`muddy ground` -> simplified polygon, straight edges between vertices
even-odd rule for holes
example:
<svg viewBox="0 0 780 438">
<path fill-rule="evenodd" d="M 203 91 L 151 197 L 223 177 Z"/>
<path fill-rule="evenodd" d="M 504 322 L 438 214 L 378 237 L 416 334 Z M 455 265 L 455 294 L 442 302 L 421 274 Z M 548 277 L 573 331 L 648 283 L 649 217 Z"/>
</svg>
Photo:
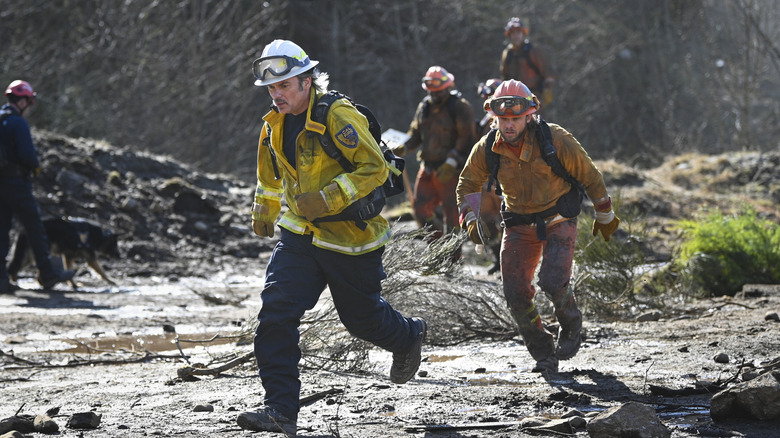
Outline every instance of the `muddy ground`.
<svg viewBox="0 0 780 438">
<path fill-rule="evenodd" d="M 239 412 L 259 406 L 263 392 L 252 361 L 230 368 L 217 376 L 181 378 L 177 370 L 200 363 L 212 368 L 253 351 L 244 334 L 260 306 L 259 292 L 272 241 L 252 237 L 246 218 L 253 186 L 226 176 L 204 175 L 184 165 L 85 139 L 69 139 L 46 133 L 36 133 L 36 140 L 47 164 L 36 190 L 46 214 L 85 217 L 119 233 L 122 259 L 102 261 L 117 286 L 108 285 L 85 267 L 78 271 L 79 291 L 60 284 L 53 290 L 41 290 L 28 269 L 20 281 L 21 290 L 0 297 L 0 419 L 17 414 L 41 414 L 55 407 L 60 436 L 160 436 L 215 437 L 273 436 L 239 430 L 234 420 Z M 548 377 L 529 372 L 534 363 L 517 338 L 496 341 L 481 339 L 445 346 L 433 339 L 424 347 L 419 377 L 405 385 L 393 385 L 387 377 L 392 358 L 386 353 L 372 350 L 366 369 L 348 373 L 304 368 L 302 396 L 313 396 L 300 413 L 298 435 L 312 437 L 512 437 L 561 435 L 527 429 L 527 417 L 560 418 L 576 410 L 586 416 L 632 400 L 652 405 L 674 437 L 709 436 L 777 437 L 780 424 L 740 418 L 716 423 L 709 416 L 710 393 L 661 397 L 656 388 L 687 389 L 718 382 L 726 386 L 740 380 L 740 374 L 780 356 L 780 324 L 766 315 L 780 311 L 780 291 L 775 285 L 749 289 L 745 295 L 695 300 L 664 309 L 657 320 L 636 322 L 638 314 L 608 319 L 588 314 L 585 323 L 587 338 L 578 356 L 561 364 L 559 373 Z M 756 199 L 758 208 L 777 221 L 779 157 L 759 158 L 691 157 L 669 161 L 667 167 L 644 173 L 613 163 L 600 163 L 610 184 L 623 192 L 625 201 L 638 206 L 658 225 L 654 235 L 659 255 L 668 254 L 670 232 L 664 221 L 686 215 L 696 204 L 727 205 L 735 193 L 742 200 Z M 491 261 L 466 244 L 463 271 L 480 280 L 498 285 L 499 279 L 486 273 Z M 99 427 L 80 431 L 65 426 L 73 414 L 90 411 L 100 415 Z M 570 436 L 589 436 L 583 427 Z M 724 352 L 729 360 L 714 358 Z"/>
</svg>

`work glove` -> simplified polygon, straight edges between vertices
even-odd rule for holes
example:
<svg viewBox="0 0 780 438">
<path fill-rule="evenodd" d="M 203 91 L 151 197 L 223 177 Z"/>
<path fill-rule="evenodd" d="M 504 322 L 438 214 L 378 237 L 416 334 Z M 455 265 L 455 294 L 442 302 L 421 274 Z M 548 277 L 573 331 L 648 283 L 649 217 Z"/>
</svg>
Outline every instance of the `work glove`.
<svg viewBox="0 0 780 438">
<path fill-rule="evenodd" d="M 619 226 L 620 220 L 611 209 L 609 212 L 596 212 L 596 217 L 593 223 L 593 236 L 597 236 L 600 231 L 605 241 L 609 241 L 611 236 Z"/>
<path fill-rule="evenodd" d="M 307 220 L 312 221 L 317 218 L 322 216 L 329 211 L 328 196 L 335 196 L 336 192 L 340 190 L 336 183 L 332 183 L 320 191 L 303 193 L 295 196 L 295 201 L 299 211 Z"/>
<path fill-rule="evenodd" d="M 274 230 L 273 223 L 252 219 L 252 227 L 256 235 L 263 237 L 267 237 L 271 238 L 274 234 Z"/>
<path fill-rule="evenodd" d="M 542 90 L 541 102 L 541 106 L 544 107 L 548 105 L 552 102 L 553 98 L 553 93 L 551 87 L 546 87 L 543 92 Z"/>
<path fill-rule="evenodd" d="M 481 245 L 487 244 L 487 242 L 483 242 L 480 237 L 477 222 L 476 216 L 473 211 L 469 211 L 469 213 L 465 216 L 465 220 L 468 233 L 470 239 L 473 243 Z M 483 233 L 486 240 L 490 239 L 491 235 L 490 231 L 485 227 L 483 222 Z"/>
<path fill-rule="evenodd" d="M 440 182 L 445 183 L 449 182 L 451 179 L 457 175 L 457 160 L 452 157 L 448 157 L 446 161 L 436 169 L 437 178 L 438 178 Z"/>
</svg>

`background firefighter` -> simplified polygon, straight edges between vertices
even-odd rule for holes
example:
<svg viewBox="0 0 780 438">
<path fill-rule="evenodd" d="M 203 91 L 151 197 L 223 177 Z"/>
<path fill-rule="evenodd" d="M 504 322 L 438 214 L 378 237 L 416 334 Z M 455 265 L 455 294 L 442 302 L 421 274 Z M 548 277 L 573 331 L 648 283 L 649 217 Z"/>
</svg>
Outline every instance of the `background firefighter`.
<svg viewBox="0 0 780 438">
<path fill-rule="evenodd" d="M 431 66 L 422 79 L 422 87 L 428 94 L 419 104 L 408 131 L 410 137 L 402 147 L 395 148 L 394 152 L 400 156 L 419 148 L 418 157 L 421 164 L 415 184 L 413 208 L 415 218 L 419 227 L 432 226 L 439 234 L 458 229 L 458 211 L 455 193 L 458 175 L 470 151 L 476 137 L 475 133 L 474 112 L 469 102 L 455 89 L 454 76 L 441 66 Z M 437 219 L 436 210 L 441 205 L 443 212 L 443 224 Z"/>
<path fill-rule="evenodd" d="M 553 87 L 555 76 L 549 67 L 547 59 L 543 50 L 531 42 L 529 36 L 530 30 L 518 17 L 512 17 L 505 26 L 505 35 L 510 40 L 502 52 L 500 64 L 500 71 L 502 80 L 514 79 L 522 82 L 537 96 L 541 99 L 541 105 L 549 106 L 553 99 Z"/>
<path fill-rule="evenodd" d="M 493 96 L 485 102 L 485 108 L 498 117 L 498 130 L 493 144 L 487 145 L 487 135 L 475 145 L 460 176 L 457 194 L 462 213 L 462 225 L 466 225 L 472 242 L 481 243 L 477 230 L 477 218 L 465 200 L 467 195 L 481 191 L 490 173 L 484 148 L 490 147 L 500 158 L 498 178 L 503 194 L 505 228 L 501 251 L 501 270 L 505 297 L 530 354 L 537 361 L 534 372 L 557 372 L 559 360 L 569 359 L 578 352 L 581 340 L 582 314 L 578 308 L 570 283 L 571 270 L 577 234 L 577 216 L 566 218 L 559 212 L 559 201 L 572 190 L 571 184 L 554 173 L 542 156 L 536 133 L 541 123 L 538 115 L 539 101 L 523 83 L 509 79 L 498 86 Z M 614 214 L 602 175 L 576 139 L 562 127 L 550 123 L 553 144 L 564 167 L 584 188 L 594 205 L 596 216 L 593 226 L 593 235 L 600 233 L 608 241 L 620 222 Z M 535 288 L 532 284 L 536 267 L 540 260 L 539 286 L 555 307 L 555 315 L 560 325 L 557 348 L 551 333 L 544 327 L 534 303 Z M 524 218 L 518 225 L 512 218 Z"/>
<path fill-rule="evenodd" d="M 27 81 L 16 80 L 9 84 L 5 92 L 8 103 L 0 109 L 0 143 L 5 161 L 0 168 L 0 293 L 10 293 L 18 287 L 10 283 L 6 263 L 10 245 L 9 235 L 12 227 L 12 220 L 15 216 L 24 228 L 33 253 L 38 271 L 38 281 L 45 289 L 49 289 L 58 283 L 71 280 L 76 273 L 71 270 L 64 270 L 51 264 L 49 245 L 37 202 L 33 193 L 32 177 L 41 171 L 40 165 L 28 124 L 23 115 L 34 105 L 37 95 Z"/>
</svg>

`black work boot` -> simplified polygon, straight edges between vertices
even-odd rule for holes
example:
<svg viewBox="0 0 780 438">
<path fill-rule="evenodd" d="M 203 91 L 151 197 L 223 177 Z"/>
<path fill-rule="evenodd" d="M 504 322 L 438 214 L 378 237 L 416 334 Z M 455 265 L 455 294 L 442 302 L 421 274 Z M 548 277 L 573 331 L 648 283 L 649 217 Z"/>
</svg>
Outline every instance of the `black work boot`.
<svg viewBox="0 0 780 438">
<path fill-rule="evenodd" d="M 268 407 L 264 407 L 256 411 L 249 411 L 240 413 L 237 418 L 237 423 L 242 429 L 254 431 L 281 432 L 288 436 L 295 436 L 297 433 L 297 422 L 289 419 L 272 408 Z"/>
<path fill-rule="evenodd" d="M 75 275 L 75 271 L 71 270 L 62 270 L 64 271 L 55 272 L 48 275 L 44 276 L 39 275 L 38 280 L 41 285 L 45 289 L 49 289 L 53 288 L 56 284 L 72 280 Z"/>
<path fill-rule="evenodd" d="M 415 374 L 419 368 L 421 361 L 421 349 L 427 333 L 427 324 L 422 318 L 412 318 L 412 325 L 417 331 L 415 339 L 410 349 L 403 353 L 393 353 L 393 362 L 390 372 L 390 378 L 393 383 L 402 384 L 410 380 Z"/>
</svg>

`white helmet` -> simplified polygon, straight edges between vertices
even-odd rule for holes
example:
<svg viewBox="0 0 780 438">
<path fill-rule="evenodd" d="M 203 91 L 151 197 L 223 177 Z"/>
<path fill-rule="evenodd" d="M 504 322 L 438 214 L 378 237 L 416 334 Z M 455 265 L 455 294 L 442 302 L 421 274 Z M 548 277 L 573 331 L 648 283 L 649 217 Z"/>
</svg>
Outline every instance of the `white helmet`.
<svg viewBox="0 0 780 438">
<path fill-rule="evenodd" d="M 318 61 L 312 61 L 302 48 L 293 42 L 286 40 L 274 40 L 264 48 L 262 55 L 253 62 L 253 73 L 256 79 L 255 86 L 266 86 L 296 76 L 313 68 L 318 64 Z"/>
</svg>

